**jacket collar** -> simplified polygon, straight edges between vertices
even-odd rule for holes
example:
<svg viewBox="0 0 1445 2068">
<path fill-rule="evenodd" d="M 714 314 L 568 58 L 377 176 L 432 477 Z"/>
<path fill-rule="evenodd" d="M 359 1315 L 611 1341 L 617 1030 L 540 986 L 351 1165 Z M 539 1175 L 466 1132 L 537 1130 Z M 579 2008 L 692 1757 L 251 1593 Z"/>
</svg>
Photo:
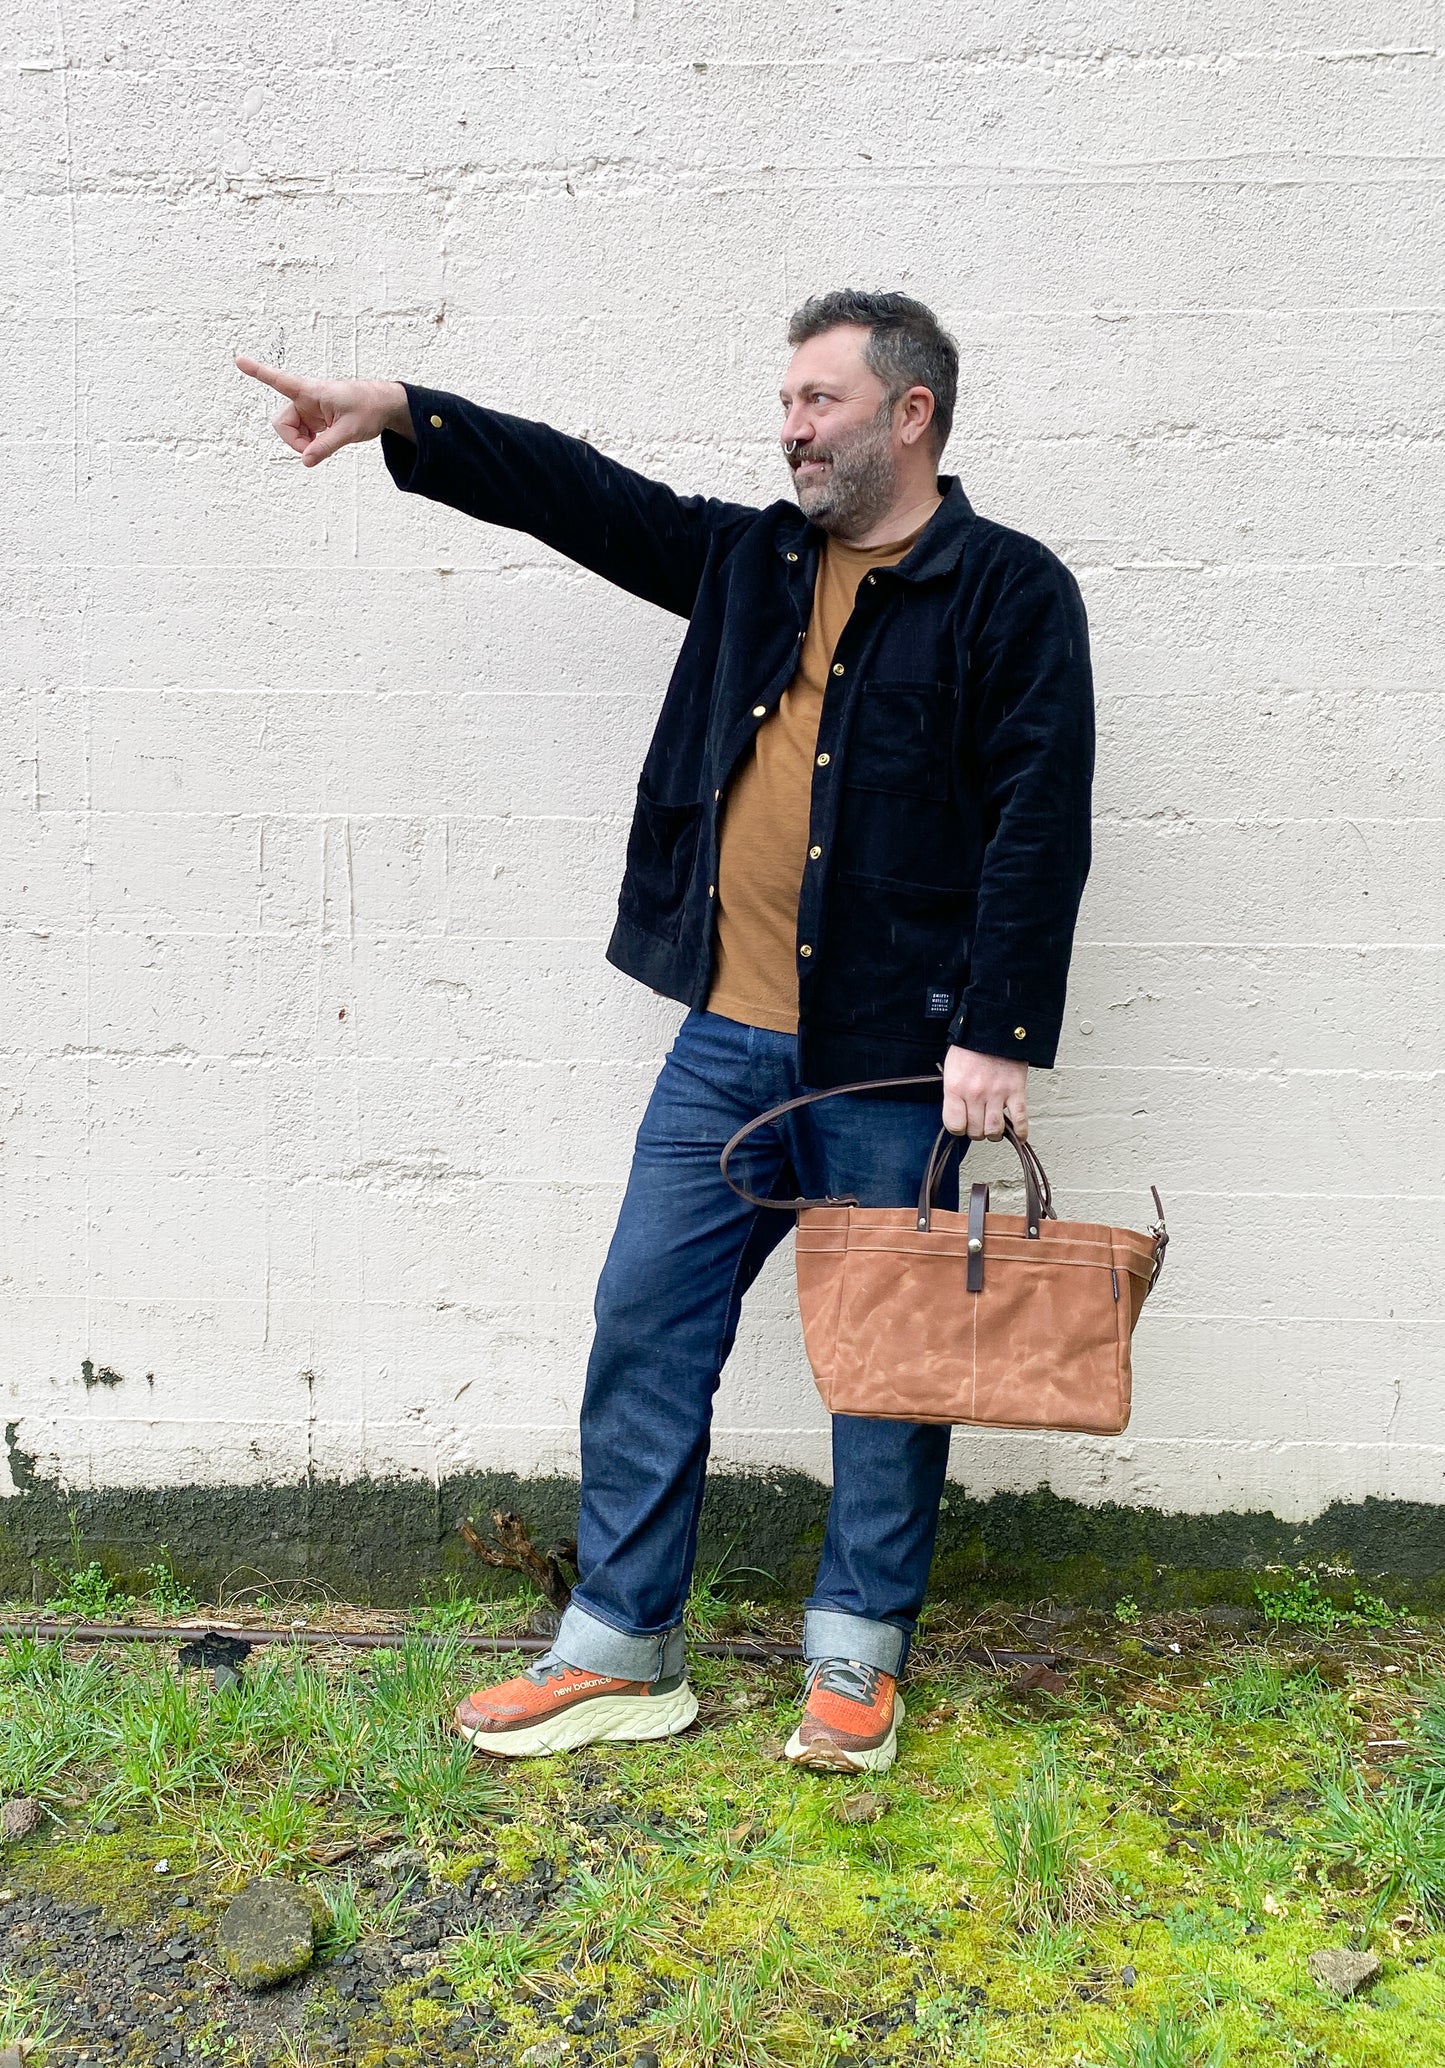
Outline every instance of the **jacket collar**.
<svg viewBox="0 0 1445 2068">
<path fill-rule="evenodd" d="M 957 476 L 939 476 L 938 483 L 943 499 L 906 556 L 887 572 L 899 580 L 924 581 L 952 572 L 961 556 L 966 538 L 976 516 Z M 776 533 L 775 550 L 784 557 L 788 552 L 817 554 L 827 535 L 793 506 L 784 506 L 786 514 Z"/>
</svg>

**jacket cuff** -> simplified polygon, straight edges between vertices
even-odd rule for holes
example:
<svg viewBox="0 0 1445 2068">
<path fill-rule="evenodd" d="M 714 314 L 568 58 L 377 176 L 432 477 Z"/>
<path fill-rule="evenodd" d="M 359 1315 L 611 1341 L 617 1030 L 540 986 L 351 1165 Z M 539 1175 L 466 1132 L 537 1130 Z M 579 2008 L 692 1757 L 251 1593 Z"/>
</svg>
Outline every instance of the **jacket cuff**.
<svg viewBox="0 0 1445 2068">
<path fill-rule="evenodd" d="M 1060 1031 L 1058 1018 L 1046 1017 L 1019 1001 L 971 990 L 966 991 L 960 1006 L 948 1028 L 948 1042 L 981 1053 L 1013 1059 L 1040 1068 L 1053 1068 Z"/>
<path fill-rule="evenodd" d="M 449 472 L 453 450 L 451 413 L 457 406 L 456 396 L 403 382 L 411 417 L 413 441 L 385 429 L 381 435 L 381 454 L 395 486 L 404 492 L 429 494 L 438 475 Z"/>
</svg>

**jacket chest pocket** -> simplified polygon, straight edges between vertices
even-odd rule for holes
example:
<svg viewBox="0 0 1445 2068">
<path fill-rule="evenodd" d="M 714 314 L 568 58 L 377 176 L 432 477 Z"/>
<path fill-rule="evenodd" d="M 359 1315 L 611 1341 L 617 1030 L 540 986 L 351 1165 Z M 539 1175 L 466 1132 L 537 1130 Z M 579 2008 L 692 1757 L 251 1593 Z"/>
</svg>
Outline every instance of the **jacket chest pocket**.
<svg viewBox="0 0 1445 2068">
<path fill-rule="evenodd" d="M 862 684 L 847 745 L 846 786 L 939 801 L 948 799 L 952 692 L 946 683 L 924 680 L 872 679 Z"/>
</svg>

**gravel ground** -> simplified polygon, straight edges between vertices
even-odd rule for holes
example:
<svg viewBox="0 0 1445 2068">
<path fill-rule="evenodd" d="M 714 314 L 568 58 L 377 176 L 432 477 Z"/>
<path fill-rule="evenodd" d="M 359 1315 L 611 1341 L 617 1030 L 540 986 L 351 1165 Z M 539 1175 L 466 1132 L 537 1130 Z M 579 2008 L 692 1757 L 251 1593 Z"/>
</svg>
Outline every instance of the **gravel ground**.
<svg viewBox="0 0 1445 2068">
<path fill-rule="evenodd" d="M 135 1928 L 108 1921 L 100 1905 L 81 1905 L 23 1889 L 0 1913 L 0 1973 L 13 1984 L 40 1977 L 60 1985 L 51 2015 L 59 2028 L 46 2050 L 46 2064 L 178 2062 L 224 2057 L 228 2042 L 245 2042 L 264 2060 L 288 2033 L 311 2062 L 413 2064 L 420 2058 L 409 2000 L 418 1993 L 455 2012 L 428 2035 L 426 2058 L 447 2068 L 510 2068 L 515 2059 L 502 2027 L 484 2007 L 461 2005 L 437 1965 L 443 1940 L 476 1924 L 525 1923 L 539 1916 L 560 1883 L 552 1861 L 540 1862 L 525 1883 L 495 1882 L 484 1862 L 457 1883 L 429 1878 L 419 1854 L 363 1869 L 354 1879 L 383 1901 L 402 1892 L 395 1925 L 385 1939 L 366 1939 L 330 1960 L 321 1956 L 306 1974 L 256 1997 L 232 1985 L 215 1957 L 213 1925 L 227 1898 L 193 1879 L 189 1893 L 158 1896 L 152 1915 Z M 568 2034 L 567 2060 L 583 2068 L 595 2059 L 615 2060 L 614 2044 L 597 2056 L 585 2043 L 600 2008 L 584 2002 L 559 2011 L 558 2030 Z M 382 1999 L 401 1985 L 409 2001 L 397 2020 Z"/>
</svg>

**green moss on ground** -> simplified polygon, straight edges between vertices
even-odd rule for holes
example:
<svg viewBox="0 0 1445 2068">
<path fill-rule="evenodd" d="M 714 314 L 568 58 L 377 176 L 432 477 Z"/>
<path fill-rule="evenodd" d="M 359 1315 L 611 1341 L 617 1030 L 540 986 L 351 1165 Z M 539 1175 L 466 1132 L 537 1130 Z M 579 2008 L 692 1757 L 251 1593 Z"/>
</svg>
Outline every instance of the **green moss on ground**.
<svg viewBox="0 0 1445 2068">
<path fill-rule="evenodd" d="M 17 1865 L 24 1868 L 17 1878 L 25 1885 L 75 1905 L 101 1903 L 109 1920 L 126 1926 L 140 1925 L 152 1916 L 159 1903 L 167 1903 L 188 1887 L 196 1869 L 197 1844 L 191 1833 L 129 1815 L 115 1833 L 96 1833 L 84 1812 L 60 1812 L 64 1820 L 47 1843 L 11 1850 L 3 1873 Z M 192 1920 L 182 1916 L 177 1928 L 191 1928 Z"/>
<path fill-rule="evenodd" d="M 778 1755 L 796 1716 L 796 1670 L 698 1658 L 699 1725 L 684 1738 L 496 1769 L 459 1756 L 441 1721 L 454 1698 L 493 1669 L 455 1650 L 257 1658 L 243 1688 L 214 1696 L 149 1655 L 13 1645 L 0 1658 L 0 1795 L 8 1762 L 63 1820 L 3 1856 L 0 1882 L 101 1905 L 120 1922 L 141 1923 L 183 1884 L 197 1889 L 186 1930 L 209 1933 L 216 1897 L 251 1872 L 309 1876 L 342 1917 L 349 1894 L 363 1950 L 396 1927 L 380 1902 L 346 1880 L 380 1846 L 415 1845 L 441 1883 L 478 1882 L 478 1917 L 360 2009 L 343 2001 L 336 1964 L 320 1964 L 287 2031 L 236 2030 L 219 2000 L 206 2009 L 215 2057 L 260 2063 L 518 2063 L 530 2046 L 565 2038 L 567 2062 L 624 2068 L 648 2045 L 667 2068 L 844 2068 L 844 2063 L 987 2063 L 989 2068 L 1104 2068 L 1110 2057 L 1189 2068 L 1219 2044 L 1223 2061 L 1272 2068 L 1427 2068 L 1445 2058 L 1445 1639 L 1439 1627 L 1236 1635 L 1193 1617 L 1125 1615 L 1058 1628 L 997 1613 L 966 1628 L 935 1612 L 910 1677 L 899 1765 L 875 1781 L 797 1774 Z M 1352 1944 L 1375 1949 L 1384 1969 L 1369 1991 L 1345 2004 L 1322 1994 L 1305 1969 L 1315 1947 Z M 966 1647 L 1021 1642 L 1058 1653 L 1058 1676 L 1032 1686 L 970 1661 Z M 1173 2051 L 1141 2051 L 1163 2020 Z M 344 2055 L 317 2035 L 348 2023 Z"/>
</svg>

